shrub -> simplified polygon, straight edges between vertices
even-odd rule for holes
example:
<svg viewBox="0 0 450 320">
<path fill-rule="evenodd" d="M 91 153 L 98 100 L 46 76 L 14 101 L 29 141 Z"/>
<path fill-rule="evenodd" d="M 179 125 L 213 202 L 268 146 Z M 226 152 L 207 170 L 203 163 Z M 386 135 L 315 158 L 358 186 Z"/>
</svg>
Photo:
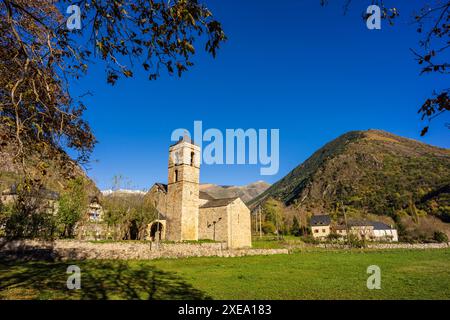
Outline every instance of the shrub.
<svg viewBox="0 0 450 320">
<path fill-rule="evenodd" d="M 327 236 L 327 240 L 331 242 L 335 242 L 339 240 L 341 237 L 341 236 L 335 233 L 331 233 Z"/>
<path fill-rule="evenodd" d="M 449 239 L 446 233 L 440 231 L 436 231 L 435 233 L 434 231 L 434 235 L 433 239 L 438 242 L 441 243 L 447 243 Z"/>
<path fill-rule="evenodd" d="M 347 241 L 346 241 L 349 246 L 353 248 L 364 248 L 366 245 L 364 241 L 360 239 L 355 235 L 353 234 L 349 234 L 347 237 Z"/>
<path fill-rule="evenodd" d="M 294 216 L 293 221 L 293 223 L 290 232 L 292 235 L 297 236 L 297 237 L 301 235 L 301 230 L 299 222 L 296 216 Z"/>
<path fill-rule="evenodd" d="M 312 236 L 310 235 L 306 235 L 308 236 L 302 236 L 301 239 L 304 243 L 311 244 L 319 244 L 320 242 L 320 241 L 316 239 Z"/>
<path fill-rule="evenodd" d="M 271 234 L 275 233 L 276 228 L 274 224 L 270 221 L 266 221 L 262 223 L 262 231 L 266 234 Z"/>
</svg>

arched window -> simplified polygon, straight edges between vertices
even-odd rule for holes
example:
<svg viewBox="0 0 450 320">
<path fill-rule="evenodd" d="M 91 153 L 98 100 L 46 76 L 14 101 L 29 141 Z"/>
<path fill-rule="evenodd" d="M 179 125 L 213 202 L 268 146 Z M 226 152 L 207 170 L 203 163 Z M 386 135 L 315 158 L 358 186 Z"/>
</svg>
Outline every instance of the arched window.
<svg viewBox="0 0 450 320">
<path fill-rule="evenodd" d="M 194 160 L 195 153 L 193 152 L 191 152 L 191 162 L 190 160 L 191 166 L 194 166 L 195 163 Z"/>
<path fill-rule="evenodd" d="M 178 182 L 178 170 L 175 170 L 175 182 Z"/>
</svg>

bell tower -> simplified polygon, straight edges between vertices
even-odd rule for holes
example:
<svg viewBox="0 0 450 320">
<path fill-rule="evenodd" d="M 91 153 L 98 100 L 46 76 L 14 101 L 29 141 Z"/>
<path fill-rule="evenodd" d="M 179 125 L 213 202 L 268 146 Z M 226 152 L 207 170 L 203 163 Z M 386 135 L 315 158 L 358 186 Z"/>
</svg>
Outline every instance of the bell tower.
<svg viewBox="0 0 450 320">
<path fill-rule="evenodd" d="M 189 138 L 185 136 L 169 148 L 168 182 L 167 201 L 167 222 L 166 239 L 170 241 L 198 240 L 199 195 L 200 152 L 200 147 L 194 144 Z"/>
</svg>

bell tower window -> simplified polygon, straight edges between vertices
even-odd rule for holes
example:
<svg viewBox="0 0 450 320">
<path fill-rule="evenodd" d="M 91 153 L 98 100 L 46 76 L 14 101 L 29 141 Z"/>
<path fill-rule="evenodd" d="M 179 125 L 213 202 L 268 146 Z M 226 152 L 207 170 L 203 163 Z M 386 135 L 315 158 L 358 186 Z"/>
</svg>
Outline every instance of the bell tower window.
<svg viewBox="0 0 450 320">
<path fill-rule="evenodd" d="M 194 160 L 195 153 L 193 152 L 191 152 L 190 165 L 193 166 L 194 166 L 195 163 Z"/>
<path fill-rule="evenodd" d="M 178 182 L 179 177 L 178 176 L 178 170 L 174 170 L 176 171 L 174 172 L 175 174 L 175 178 L 174 176 L 175 182 Z"/>
</svg>

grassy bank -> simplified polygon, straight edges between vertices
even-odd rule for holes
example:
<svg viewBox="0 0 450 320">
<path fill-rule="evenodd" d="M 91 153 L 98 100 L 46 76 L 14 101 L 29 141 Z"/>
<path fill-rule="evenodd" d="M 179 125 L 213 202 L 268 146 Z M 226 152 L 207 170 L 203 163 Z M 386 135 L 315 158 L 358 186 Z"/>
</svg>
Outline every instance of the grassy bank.
<svg viewBox="0 0 450 320">
<path fill-rule="evenodd" d="M 193 258 L 177 260 L 138 261 L 83 261 L 67 263 L 57 262 L 0 262 L 0 298 L 5 299 L 450 299 L 450 249 L 434 250 L 346 251 L 315 251 L 301 252 L 289 255 L 261 256 L 234 258 Z M 82 290 L 66 290 L 67 266 L 71 264 L 77 264 L 81 269 Z M 366 284 L 367 276 L 366 271 L 369 265 L 379 265 L 382 273 L 382 289 L 373 291 L 367 289 Z"/>
</svg>

